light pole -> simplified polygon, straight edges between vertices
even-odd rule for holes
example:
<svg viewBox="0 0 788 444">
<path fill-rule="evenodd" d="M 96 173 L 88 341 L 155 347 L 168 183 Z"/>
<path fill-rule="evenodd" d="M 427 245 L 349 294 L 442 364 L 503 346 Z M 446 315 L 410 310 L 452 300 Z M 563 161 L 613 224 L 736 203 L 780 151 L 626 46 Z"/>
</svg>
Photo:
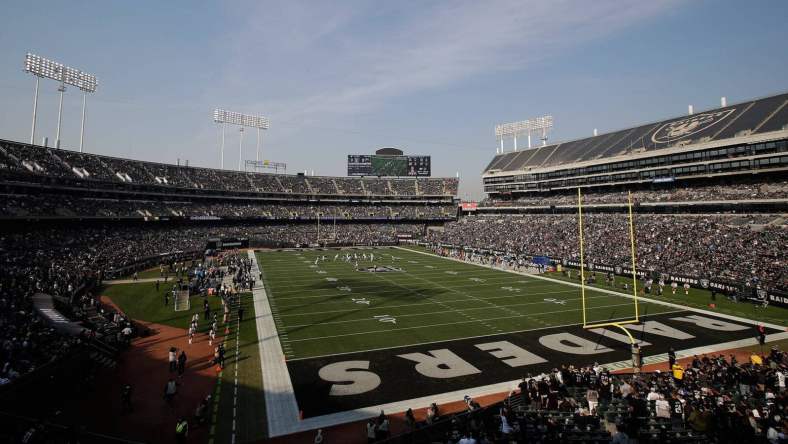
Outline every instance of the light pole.
<svg viewBox="0 0 788 444">
<path fill-rule="evenodd" d="M 223 170 L 223 159 L 225 139 L 225 128 L 226 124 L 233 124 L 241 127 L 240 130 L 239 156 L 238 170 L 241 171 L 242 159 L 243 127 L 257 128 L 257 161 L 259 162 L 261 139 L 261 135 L 260 130 L 266 130 L 270 127 L 268 118 L 260 116 L 243 114 L 224 110 L 218 108 L 214 110 L 213 118 L 214 122 L 222 125 L 222 135 L 220 151 L 220 165 Z"/>
<path fill-rule="evenodd" d="M 242 148 L 244 131 L 244 127 L 240 127 L 239 130 L 240 133 L 239 148 L 238 171 L 240 172 L 241 170 L 242 156 Z"/>
<path fill-rule="evenodd" d="M 60 148 L 60 137 L 62 118 L 63 95 L 66 90 L 66 85 L 75 86 L 83 92 L 83 103 L 80 136 L 80 152 L 83 152 L 86 105 L 86 94 L 96 92 L 97 81 L 95 76 L 34 54 L 26 53 L 24 70 L 36 76 L 36 83 L 34 96 L 33 113 L 31 129 L 31 144 L 35 143 L 35 136 L 37 112 L 37 103 L 39 83 L 41 78 L 47 78 L 61 82 L 58 89 L 60 93 L 58 111 L 58 118 L 56 138 L 56 147 Z"/>
<path fill-rule="evenodd" d="M 226 124 L 224 123 L 220 123 L 222 132 L 221 137 L 220 158 L 220 169 L 224 169 L 223 163 L 225 140 L 225 132 Z"/>
<path fill-rule="evenodd" d="M 259 162 L 260 160 L 260 153 L 261 137 L 261 133 L 260 128 L 257 128 L 257 137 L 256 156 L 256 161 Z"/>
<path fill-rule="evenodd" d="M 59 98 L 58 117 L 56 134 L 55 147 L 60 149 L 60 136 L 62 117 L 62 112 L 63 96 L 66 89 L 65 85 L 62 81 L 60 86 L 58 89 L 59 93 Z"/>
<path fill-rule="evenodd" d="M 37 106 L 38 92 L 39 88 L 40 76 L 36 75 L 36 80 L 33 105 L 32 127 L 31 131 L 30 144 L 32 145 L 34 144 L 35 136 L 36 124 Z"/>
</svg>

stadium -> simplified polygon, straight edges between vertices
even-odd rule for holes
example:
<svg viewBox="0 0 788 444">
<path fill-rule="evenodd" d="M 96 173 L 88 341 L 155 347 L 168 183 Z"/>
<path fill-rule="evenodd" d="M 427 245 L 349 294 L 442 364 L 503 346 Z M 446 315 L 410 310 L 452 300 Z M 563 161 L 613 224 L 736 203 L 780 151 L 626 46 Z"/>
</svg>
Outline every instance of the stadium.
<svg viewBox="0 0 788 444">
<path fill-rule="evenodd" d="M 152 154 L 112 156 L 100 147 L 82 150 L 86 96 L 96 92 L 96 77 L 28 52 L 24 70 L 36 80 L 30 140 L 0 133 L 0 233 L 1 442 L 42 443 L 470 443 L 786 442 L 788 407 L 788 93 L 774 92 L 684 113 L 586 137 L 555 141 L 547 137 L 562 121 L 546 116 L 496 126 L 483 163 L 469 165 L 475 175 L 446 174 L 440 159 L 421 147 L 417 156 L 389 146 L 367 153 L 331 150 L 325 155 L 347 162 L 347 174 L 286 173 L 287 164 L 260 159 L 260 131 L 275 131 L 276 119 L 215 109 L 212 122 L 219 125 L 221 164 L 206 166 L 166 162 Z M 36 133 L 39 82 L 54 82 L 68 87 L 84 92 L 79 146 L 61 138 L 60 111 L 54 140 Z M 228 128 L 257 132 L 257 157 L 225 167 L 225 139 Z M 461 198 L 466 181 L 481 186 L 481 199 Z M 659 116 L 644 102 L 644 115 Z"/>
</svg>

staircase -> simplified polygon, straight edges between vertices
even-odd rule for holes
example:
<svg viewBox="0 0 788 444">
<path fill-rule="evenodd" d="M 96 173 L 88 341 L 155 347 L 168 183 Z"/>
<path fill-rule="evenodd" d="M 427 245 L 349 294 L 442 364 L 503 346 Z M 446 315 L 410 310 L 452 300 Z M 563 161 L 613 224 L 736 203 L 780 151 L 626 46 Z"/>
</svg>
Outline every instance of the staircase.
<svg viewBox="0 0 788 444">
<path fill-rule="evenodd" d="M 280 179 L 278 176 L 274 176 L 276 182 L 280 188 L 280 189 L 282 192 L 286 192 L 285 188 Z"/>
</svg>

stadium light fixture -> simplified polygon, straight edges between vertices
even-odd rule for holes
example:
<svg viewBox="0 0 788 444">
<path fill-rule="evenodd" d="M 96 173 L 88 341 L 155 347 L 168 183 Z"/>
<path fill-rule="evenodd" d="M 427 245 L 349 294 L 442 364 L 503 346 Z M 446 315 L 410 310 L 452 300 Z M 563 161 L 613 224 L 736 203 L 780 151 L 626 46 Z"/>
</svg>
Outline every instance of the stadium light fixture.
<svg viewBox="0 0 788 444">
<path fill-rule="evenodd" d="M 37 77 L 34 95 L 32 126 L 30 143 L 34 144 L 35 136 L 39 82 L 41 78 L 46 78 L 61 82 L 58 90 L 60 94 L 58 112 L 58 121 L 56 137 L 56 147 L 60 148 L 60 134 L 62 118 L 62 112 L 63 94 L 66 90 L 66 85 L 75 86 L 83 92 L 83 99 L 80 138 L 80 153 L 84 149 L 84 132 L 86 108 L 86 99 L 87 93 L 95 93 L 97 86 L 97 80 L 95 76 L 63 64 L 28 52 L 25 59 L 25 71 Z"/>
<path fill-rule="evenodd" d="M 503 153 L 503 139 L 506 137 L 513 137 L 514 152 L 518 150 L 517 141 L 517 137 L 525 133 L 528 137 L 528 148 L 532 148 L 531 141 L 531 134 L 535 131 L 541 130 L 542 134 L 542 146 L 546 144 L 547 136 L 546 138 L 547 130 L 553 127 L 553 117 L 548 115 L 532 119 L 521 121 L 496 125 L 495 130 L 496 138 L 500 140 L 499 152 Z"/>
<path fill-rule="evenodd" d="M 231 124 L 240 126 L 241 138 L 241 145 L 239 148 L 239 158 L 238 171 L 241 171 L 242 146 L 243 136 L 243 126 L 257 129 L 257 138 L 256 161 L 260 161 L 261 135 L 261 130 L 266 130 L 270 127 L 268 118 L 261 116 L 244 114 L 225 110 L 218 108 L 214 110 L 213 117 L 214 122 L 222 125 L 222 138 L 220 150 L 220 166 L 223 170 L 223 158 L 224 150 L 225 130 L 226 124 Z"/>
</svg>

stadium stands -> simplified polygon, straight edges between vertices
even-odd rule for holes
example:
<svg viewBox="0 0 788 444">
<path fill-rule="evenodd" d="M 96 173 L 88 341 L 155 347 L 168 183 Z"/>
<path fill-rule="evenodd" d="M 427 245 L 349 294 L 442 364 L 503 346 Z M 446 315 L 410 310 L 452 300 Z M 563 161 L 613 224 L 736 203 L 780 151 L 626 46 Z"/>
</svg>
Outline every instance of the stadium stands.
<svg viewBox="0 0 788 444">
<path fill-rule="evenodd" d="M 67 179 L 74 181 L 108 182 L 132 185 L 144 185 L 172 189 L 191 189 L 279 194 L 314 195 L 394 196 L 456 196 L 458 179 L 398 178 L 339 178 L 296 175 L 249 173 L 171 165 L 109 157 L 30 145 L 7 141 L 0 141 L 0 179 L 8 179 L 39 182 L 54 178 Z"/>
<path fill-rule="evenodd" d="M 580 187 L 606 187 L 615 185 L 660 184 L 676 181 L 681 187 L 685 181 L 701 178 L 743 176 L 788 171 L 788 114 L 785 110 L 788 103 L 788 93 L 726 107 L 583 139 L 496 155 L 487 166 L 483 174 L 484 190 L 492 196 L 539 192 Z"/>
<path fill-rule="evenodd" d="M 688 117 L 681 117 L 587 138 L 541 147 L 535 149 L 498 155 L 487 167 L 486 171 L 496 170 L 513 171 L 564 165 L 639 152 L 660 150 L 672 147 L 678 142 L 687 143 L 706 142 L 732 138 L 741 133 L 756 134 L 782 130 L 787 122 L 784 114 L 775 113 L 784 109 L 788 94 L 782 94 L 696 114 Z"/>
<path fill-rule="evenodd" d="M 296 203 L 284 203 L 261 201 L 238 201 L 228 202 L 215 199 L 211 201 L 197 201 L 184 198 L 169 200 L 156 200 L 141 195 L 130 199 L 66 196 L 54 194 L 6 194 L 0 205 L 0 219 L 29 218 L 149 218 L 194 218 L 209 217 L 217 219 L 286 219 L 315 220 L 319 217 L 326 220 L 450 220 L 456 216 L 456 209 L 451 203 L 435 204 L 358 204 L 354 205 L 338 204 L 307 205 Z"/>
<path fill-rule="evenodd" d="M 725 178 L 721 180 L 690 181 L 674 184 L 631 186 L 589 188 L 584 191 L 583 204 L 627 204 L 627 190 L 632 192 L 633 203 L 638 204 L 648 203 L 707 202 L 746 202 L 766 200 L 788 204 L 788 179 L 783 175 L 773 175 L 764 177 Z M 487 199 L 480 203 L 480 207 L 508 207 L 549 206 L 554 205 L 577 206 L 577 191 L 572 189 L 543 192 L 520 193 L 507 199 L 501 198 Z"/>
<path fill-rule="evenodd" d="M 638 268 L 662 273 L 691 276 L 697 279 L 716 279 L 788 289 L 788 260 L 782 251 L 784 245 L 788 245 L 788 232 L 783 225 L 769 225 L 773 221 L 783 220 L 780 216 L 696 215 L 638 215 L 635 219 Z M 509 254 L 544 255 L 557 260 L 574 260 L 578 258 L 579 244 L 576 215 L 540 215 L 510 215 L 469 217 L 447 224 L 443 232 L 431 231 L 428 236 L 429 241 L 504 252 Z M 584 219 L 585 246 L 586 262 L 611 266 L 627 266 L 631 259 L 626 215 L 588 214 Z M 742 218 L 760 226 L 756 228 L 738 221 Z"/>
</svg>

